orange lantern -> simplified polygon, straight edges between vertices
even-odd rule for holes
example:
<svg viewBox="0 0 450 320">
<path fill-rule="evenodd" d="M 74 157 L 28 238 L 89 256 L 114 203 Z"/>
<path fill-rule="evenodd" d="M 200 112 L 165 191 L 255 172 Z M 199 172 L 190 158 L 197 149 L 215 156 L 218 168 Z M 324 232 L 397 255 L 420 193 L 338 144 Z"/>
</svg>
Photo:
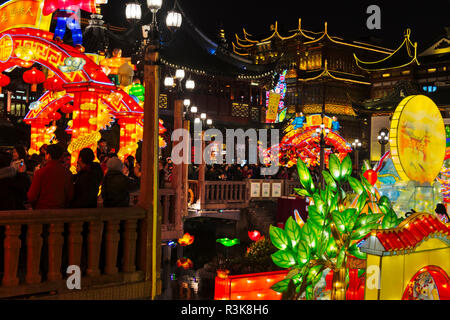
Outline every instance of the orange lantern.
<svg viewBox="0 0 450 320">
<path fill-rule="evenodd" d="M 37 89 L 37 84 L 41 84 L 41 83 L 45 82 L 45 76 L 43 72 L 39 70 L 34 67 L 30 70 L 26 71 L 23 75 L 23 79 L 26 83 L 31 84 L 31 91 L 36 93 Z"/>
<path fill-rule="evenodd" d="M 180 246 L 188 246 L 192 244 L 193 244 L 194 240 L 194 236 L 193 236 L 188 233 L 186 233 L 182 238 L 178 239 L 178 244 L 179 242 Z"/>
<path fill-rule="evenodd" d="M 10 78 L 7 76 L 3 74 L 0 74 L 0 91 L 1 93 L 2 87 L 8 86 L 10 83 Z"/>
<path fill-rule="evenodd" d="M 64 90 L 63 87 L 64 83 L 59 77 L 55 76 L 48 78 L 44 83 L 44 88 L 49 91 L 59 92 Z"/>
<path fill-rule="evenodd" d="M 193 268 L 193 264 L 192 260 L 191 260 L 187 258 L 182 258 L 177 261 L 177 267 L 180 267 L 186 270 Z"/>
</svg>

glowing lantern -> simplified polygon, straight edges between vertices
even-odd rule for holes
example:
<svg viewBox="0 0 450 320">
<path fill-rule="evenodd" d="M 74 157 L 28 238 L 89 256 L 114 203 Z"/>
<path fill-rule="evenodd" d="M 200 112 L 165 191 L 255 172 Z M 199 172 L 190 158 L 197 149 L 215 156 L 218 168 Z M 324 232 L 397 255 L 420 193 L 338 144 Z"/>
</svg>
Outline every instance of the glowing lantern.
<svg viewBox="0 0 450 320">
<path fill-rule="evenodd" d="M 178 239 L 178 244 L 179 242 L 180 246 L 188 246 L 192 244 L 193 244 L 194 240 L 194 236 L 193 236 L 188 233 L 186 233 L 182 238 Z"/>
<path fill-rule="evenodd" d="M 193 268 L 193 264 L 192 260 L 191 260 L 187 258 L 182 258 L 177 261 L 177 267 L 180 267 L 186 270 Z"/>
<path fill-rule="evenodd" d="M 10 78 L 7 76 L 3 74 L 0 74 L 0 92 L 2 89 L 2 87 L 8 86 L 10 83 Z"/>
<path fill-rule="evenodd" d="M 373 187 L 376 183 L 378 179 L 378 175 L 376 171 L 372 170 L 367 170 L 366 172 L 365 170 L 364 176 Z"/>
<path fill-rule="evenodd" d="M 255 230 L 253 231 L 249 231 L 248 234 L 249 238 L 253 241 L 257 242 L 258 241 L 261 239 L 261 233 L 259 231 Z"/>
<path fill-rule="evenodd" d="M 229 275 L 230 271 L 228 270 L 217 270 L 217 276 L 222 279 L 227 279 Z"/>
<path fill-rule="evenodd" d="M 73 105 L 71 104 L 67 104 L 63 106 L 60 109 L 60 111 L 66 114 L 68 114 L 73 113 L 74 109 Z"/>
<path fill-rule="evenodd" d="M 43 72 L 35 68 L 31 68 L 33 69 L 26 71 L 23 75 L 23 80 L 27 83 L 32 85 L 31 90 L 33 91 L 31 92 L 36 92 L 37 88 L 37 84 L 41 84 L 41 83 L 45 82 L 45 76 Z"/>
<path fill-rule="evenodd" d="M 64 83 L 59 77 L 55 76 L 54 77 L 48 78 L 44 83 L 44 88 L 49 91 L 59 92 L 64 90 L 63 87 Z"/>
<path fill-rule="evenodd" d="M 57 121 L 61 119 L 61 114 L 57 112 L 53 112 L 49 114 L 49 118 L 53 121 Z"/>
<path fill-rule="evenodd" d="M 223 238 L 222 239 L 218 239 L 215 241 L 221 244 L 226 247 L 232 247 L 236 245 L 240 244 L 240 240 L 239 239 L 235 239 Z"/>
</svg>

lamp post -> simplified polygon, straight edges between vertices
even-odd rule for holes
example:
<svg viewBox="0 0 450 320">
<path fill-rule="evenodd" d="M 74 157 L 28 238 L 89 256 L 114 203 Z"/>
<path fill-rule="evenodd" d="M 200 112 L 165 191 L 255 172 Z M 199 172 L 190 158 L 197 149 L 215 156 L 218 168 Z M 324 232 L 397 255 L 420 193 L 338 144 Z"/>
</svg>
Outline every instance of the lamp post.
<svg viewBox="0 0 450 320">
<path fill-rule="evenodd" d="M 389 142 L 389 130 L 385 128 L 382 128 L 379 133 L 378 137 L 377 138 L 378 142 L 381 146 L 381 154 L 380 158 L 383 157 L 386 152 L 385 148 L 386 146 Z"/>
<path fill-rule="evenodd" d="M 319 137 L 320 157 L 320 168 L 321 172 L 325 171 L 325 158 L 326 138 L 329 133 L 330 133 L 330 129 L 326 127 L 323 123 L 324 115 L 322 118 L 322 124 L 316 129 L 316 133 Z M 321 175 L 321 187 L 323 188 L 325 184 L 324 179 L 322 174 Z"/>
<path fill-rule="evenodd" d="M 161 216 L 158 212 L 158 168 L 159 134 L 159 104 L 160 82 L 160 66 L 159 62 L 160 40 L 158 27 L 155 14 L 161 9 L 163 0 L 147 0 L 147 5 L 152 14 L 152 21 L 150 25 L 142 28 L 144 38 L 143 47 L 144 75 L 145 97 L 144 110 L 144 122 L 141 171 L 141 185 L 139 201 L 139 206 L 146 210 L 146 218 L 142 226 L 141 249 L 139 253 L 139 268 L 145 271 L 145 281 L 151 281 L 151 296 L 153 300 L 157 296 L 160 285 L 161 237 Z M 142 17 L 141 5 L 136 1 L 126 4 L 126 19 L 132 23 L 138 23 Z M 171 19 L 166 19 L 167 27 L 172 30 L 181 25 L 181 14 L 172 10 Z"/>
<path fill-rule="evenodd" d="M 355 161 L 356 172 L 358 173 L 359 167 L 359 150 L 361 149 L 362 145 L 362 143 L 358 140 L 360 139 L 355 139 L 355 140 L 352 144 L 352 146 L 355 152 L 355 157 L 354 161 Z"/>
</svg>

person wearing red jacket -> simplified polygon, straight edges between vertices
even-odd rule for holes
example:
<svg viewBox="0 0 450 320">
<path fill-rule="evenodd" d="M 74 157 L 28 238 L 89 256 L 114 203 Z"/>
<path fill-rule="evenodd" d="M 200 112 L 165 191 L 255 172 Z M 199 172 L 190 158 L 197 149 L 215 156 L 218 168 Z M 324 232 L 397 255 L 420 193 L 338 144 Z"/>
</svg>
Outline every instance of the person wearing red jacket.
<svg viewBox="0 0 450 320">
<path fill-rule="evenodd" d="M 33 209 L 60 209 L 68 207 L 73 197 L 73 189 L 72 174 L 59 161 L 63 153 L 63 149 L 58 145 L 50 145 L 47 150 L 46 159 L 46 163 L 44 167 L 36 171 L 29 191 L 27 195 L 30 203 Z"/>
</svg>

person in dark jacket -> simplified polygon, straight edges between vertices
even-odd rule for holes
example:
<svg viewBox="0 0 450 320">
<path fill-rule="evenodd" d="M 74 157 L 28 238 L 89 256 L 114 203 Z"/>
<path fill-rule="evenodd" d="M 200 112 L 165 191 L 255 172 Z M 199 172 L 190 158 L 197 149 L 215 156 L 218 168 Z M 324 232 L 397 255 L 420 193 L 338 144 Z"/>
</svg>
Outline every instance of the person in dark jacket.
<svg viewBox="0 0 450 320">
<path fill-rule="evenodd" d="M 123 167 L 123 163 L 117 157 L 113 157 L 108 160 L 107 165 L 107 172 L 103 180 L 102 190 L 103 206 L 107 208 L 110 207 L 128 207 L 130 203 L 129 188 L 129 179 L 122 173 Z"/>
<path fill-rule="evenodd" d="M 30 180 L 26 172 L 26 166 L 22 165 L 17 169 L 11 166 L 10 165 L 12 158 L 10 153 L 6 152 L 0 152 L 0 211 L 5 210 L 24 210 L 25 208 L 24 204 L 26 199 L 26 194 L 30 186 Z"/>
<path fill-rule="evenodd" d="M 97 208 L 97 201 L 99 190 L 103 177 L 103 172 L 99 163 L 95 163 L 95 154 L 90 148 L 86 148 L 80 151 L 77 166 L 77 173 L 74 177 L 74 197 L 71 204 L 71 208 Z"/>
</svg>

